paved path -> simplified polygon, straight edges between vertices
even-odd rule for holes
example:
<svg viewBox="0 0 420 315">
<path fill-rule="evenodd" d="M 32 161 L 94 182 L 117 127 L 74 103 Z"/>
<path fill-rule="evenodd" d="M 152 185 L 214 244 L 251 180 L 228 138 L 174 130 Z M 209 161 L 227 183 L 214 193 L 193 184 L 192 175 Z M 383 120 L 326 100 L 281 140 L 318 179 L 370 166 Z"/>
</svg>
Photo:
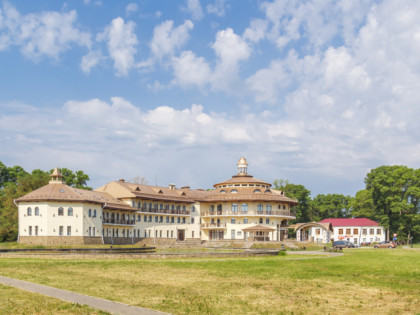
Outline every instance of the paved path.
<svg viewBox="0 0 420 315">
<path fill-rule="evenodd" d="M 93 308 L 108 312 L 112 314 L 143 315 L 157 315 L 168 314 L 162 312 L 150 310 L 145 308 L 138 307 L 99 298 L 76 293 L 69 291 L 29 282 L 6 277 L 0 275 L 0 283 L 18 288 L 24 290 L 48 296 L 73 303 L 76 303 L 89 306 Z"/>
</svg>

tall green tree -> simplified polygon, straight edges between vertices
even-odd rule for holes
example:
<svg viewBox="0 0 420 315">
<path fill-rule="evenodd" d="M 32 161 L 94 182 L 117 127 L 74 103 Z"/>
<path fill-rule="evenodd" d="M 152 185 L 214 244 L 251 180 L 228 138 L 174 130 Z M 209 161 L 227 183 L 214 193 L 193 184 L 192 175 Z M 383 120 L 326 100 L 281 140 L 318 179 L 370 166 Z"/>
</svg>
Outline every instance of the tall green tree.
<svg viewBox="0 0 420 315">
<path fill-rule="evenodd" d="M 319 194 L 312 200 L 310 210 L 313 221 L 319 221 L 326 218 L 344 218 L 349 216 L 351 207 L 351 196 L 345 196 L 341 194 L 329 194 L 325 195 L 323 194 Z"/>
<path fill-rule="evenodd" d="M 294 208 L 296 215 L 296 222 L 307 222 L 311 220 L 310 211 L 309 212 L 311 199 L 310 196 L 311 192 L 302 185 L 296 185 L 291 183 L 287 180 L 280 179 L 276 179 L 273 183 L 275 189 L 284 191 L 285 195 L 290 198 L 295 199 L 300 203 Z"/>
<path fill-rule="evenodd" d="M 409 237 L 414 236 L 419 238 L 420 223 L 420 171 L 409 168 L 405 166 L 381 166 L 368 173 L 365 179 L 366 189 L 371 192 L 375 211 L 374 218 L 387 228 L 389 228 L 391 233 L 398 233 L 400 237 Z"/>
<path fill-rule="evenodd" d="M 79 170 L 75 172 L 67 168 L 61 168 L 60 171 L 63 176 L 63 179 L 65 183 L 69 186 L 80 189 L 92 190 L 92 188 L 86 185 L 89 180 L 89 176 L 83 172 L 84 171 Z M 50 169 L 50 173 L 54 172 Z"/>
</svg>

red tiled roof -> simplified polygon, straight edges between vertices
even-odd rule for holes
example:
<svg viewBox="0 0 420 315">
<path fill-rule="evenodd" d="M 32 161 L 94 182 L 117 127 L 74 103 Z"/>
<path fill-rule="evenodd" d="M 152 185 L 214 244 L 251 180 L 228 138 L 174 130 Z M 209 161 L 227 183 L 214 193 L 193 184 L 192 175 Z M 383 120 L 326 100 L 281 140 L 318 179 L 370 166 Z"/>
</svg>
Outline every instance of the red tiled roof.
<svg viewBox="0 0 420 315">
<path fill-rule="evenodd" d="M 324 219 L 318 223 L 330 223 L 334 226 L 332 227 L 345 226 L 376 226 L 380 225 L 376 222 L 366 218 L 326 218 L 328 219 Z"/>
</svg>

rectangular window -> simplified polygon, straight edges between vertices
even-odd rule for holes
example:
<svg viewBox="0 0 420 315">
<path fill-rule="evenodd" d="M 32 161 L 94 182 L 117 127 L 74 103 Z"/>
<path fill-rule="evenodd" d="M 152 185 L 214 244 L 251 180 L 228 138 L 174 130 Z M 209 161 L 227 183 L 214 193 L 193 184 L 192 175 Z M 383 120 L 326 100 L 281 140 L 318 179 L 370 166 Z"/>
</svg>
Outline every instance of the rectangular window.
<svg viewBox="0 0 420 315">
<path fill-rule="evenodd" d="M 248 211 L 248 205 L 245 203 L 241 205 L 241 213 L 247 213 Z"/>
<path fill-rule="evenodd" d="M 173 231 L 171 231 L 171 238 L 173 238 Z"/>
<path fill-rule="evenodd" d="M 339 229 L 339 235 L 343 235 L 343 229 Z"/>
<path fill-rule="evenodd" d="M 363 229 L 362 232 L 363 235 L 367 235 L 367 229 Z"/>
<path fill-rule="evenodd" d="M 73 216 L 73 209 L 72 208 L 68 208 L 68 216 Z"/>
<path fill-rule="evenodd" d="M 186 221 L 185 217 L 182 217 L 182 223 L 185 223 Z"/>
<path fill-rule="evenodd" d="M 32 236 L 32 226 L 29 226 L 28 228 L 28 232 L 29 236 Z"/>
<path fill-rule="evenodd" d="M 257 212 L 258 214 L 262 214 L 263 212 L 263 205 L 262 204 L 258 204 L 257 207 Z"/>
<path fill-rule="evenodd" d="M 147 215 L 144 215 L 144 222 L 147 222 Z"/>
<path fill-rule="evenodd" d="M 353 232 L 353 234 L 357 235 L 359 233 L 358 230 L 359 229 L 354 229 Z"/>
<path fill-rule="evenodd" d="M 67 226 L 67 236 L 71 236 L 71 226 Z"/>
<path fill-rule="evenodd" d="M 195 212 L 195 206 L 193 206 L 195 205 L 191 206 L 191 212 Z"/>
<path fill-rule="evenodd" d="M 160 218 L 159 222 L 162 223 L 163 221 L 163 216 L 160 216 Z"/>
<path fill-rule="evenodd" d="M 38 226 L 35 226 L 35 236 L 38 236 Z"/>
<path fill-rule="evenodd" d="M 155 216 L 155 223 L 157 223 L 159 219 L 159 217 L 157 216 Z"/>
<path fill-rule="evenodd" d="M 194 238 L 194 231 L 192 231 L 192 238 Z"/>
<path fill-rule="evenodd" d="M 144 234 L 145 239 L 147 236 L 147 231 L 145 229 Z"/>
<path fill-rule="evenodd" d="M 169 230 L 167 230 L 167 236 L 165 237 L 169 238 Z"/>
<path fill-rule="evenodd" d="M 59 235 L 62 236 L 63 236 L 63 230 L 64 230 L 63 226 L 59 226 Z"/>
<path fill-rule="evenodd" d="M 191 224 L 194 224 L 194 218 L 191 218 Z"/>
<path fill-rule="evenodd" d="M 170 221 L 169 216 L 166 216 L 166 223 L 169 223 Z"/>
<path fill-rule="evenodd" d="M 64 210 L 61 206 L 58 210 L 58 216 L 63 216 L 64 214 Z"/>
<path fill-rule="evenodd" d="M 244 218 L 244 224 L 248 224 L 248 218 Z"/>
<path fill-rule="evenodd" d="M 161 235 L 158 237 L 162 238 L 162 231 L 161 229 L 159 233 Z"/>
<path fill-rule="evenodd" d="M 320 235 L 320 229 L 316 229 L 316 235 Z"/>
<path fill-rule="evenodd" d="M 177 222 L 179 225 L 180 221 L 180 217 L 177 217 Z"/>
<path fill-rule="evenodd" d="M 377 235 L 381 235 L 381 229 L 377 229 Z"/>
<path fill-rule="evenodd" d="M 369 232 L 370 235 L 374 235 L 374 229 L 370 229 Z"/>
<path fill-rule="evenodd" d="M 35 207 L 35 216 L 39 216 L 39 208 L 37 207 Z"/>
<path fill-rule="evenodd" d="M 152 222 L 152 217 L 153 216 L 149 215 L 149 219 L 148 222 Z"/>
<path fill-rule="evenodd" d="M 237 213 L 238 211 L 238 205 L 236 204 L 232 204 L 231 209 L 233 213 Z"/>
<path fill-rule="evenodd" d="M 346 233 L 347 235 L 351 234 L 351 229 L 346 229 Z"/>
<path fill-rule="evenodd" d="M 267 204 L 266 207 L 266 212 L 270 214 L 272 210 L 272 205 L 271 204 Z"/>
<path fill-rule="evenodd" d="M 171 223 L 174 223 L 174 217 L 171 217 Z"/>
<path fill-rule="evenodd" d="M 141 215 L 137 215 L 137 221 L 140 222 L 141 222 Z"/>
</svg>

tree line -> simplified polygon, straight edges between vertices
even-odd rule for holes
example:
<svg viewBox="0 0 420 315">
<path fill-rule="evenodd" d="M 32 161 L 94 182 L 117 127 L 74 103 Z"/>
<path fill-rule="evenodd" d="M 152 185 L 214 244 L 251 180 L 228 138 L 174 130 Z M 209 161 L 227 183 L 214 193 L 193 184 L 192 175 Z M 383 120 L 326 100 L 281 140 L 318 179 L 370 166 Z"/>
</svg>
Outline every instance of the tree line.
<svg viewBox="0 0 420 315">
<path fill-rule="evenodd" d="M 7 241 L 13 241 L 17 239 L 18 231 L 18 212 L 14 200 L 23 196 L 49 183 L 51 173 L 54 170 L 44 171 L 39 169 L 35 169 L 30 173 L 26 171 L 20 166 L 7 167 L 0 161 L 0 242 Z M 61 168 L 61 173 L 67 185 L 77 188 L 91 190 L 92 188 L 87 186 L 90 177 L 82 171 L 73 172 L 72 170 L 65 168 Z"/>
<path fill-rule="evenodd" d="M 325 218 L 353 218 L 364 217 L 378 222 L 392 233 L 398 233 L 398 240 L 406 240 L 412 237 L 416 241 L 420 241 L 420 169 L 413 169 L 406 166 L 381 166 L 370 171 L 365 178 L 365 189 L 360 190 L 353 196 L 338 194 L 320 194 L 311 199 L 311 192 L 302 185 L 294 184 L 286 180 L 278 179 L 274 181 L 274 188 L 284 191 L 286 196 L 296 199 L 300 204 L 295 207 L 296 217 L 296 222 L 302 222 L 319 221 Z"/>
</svg>

